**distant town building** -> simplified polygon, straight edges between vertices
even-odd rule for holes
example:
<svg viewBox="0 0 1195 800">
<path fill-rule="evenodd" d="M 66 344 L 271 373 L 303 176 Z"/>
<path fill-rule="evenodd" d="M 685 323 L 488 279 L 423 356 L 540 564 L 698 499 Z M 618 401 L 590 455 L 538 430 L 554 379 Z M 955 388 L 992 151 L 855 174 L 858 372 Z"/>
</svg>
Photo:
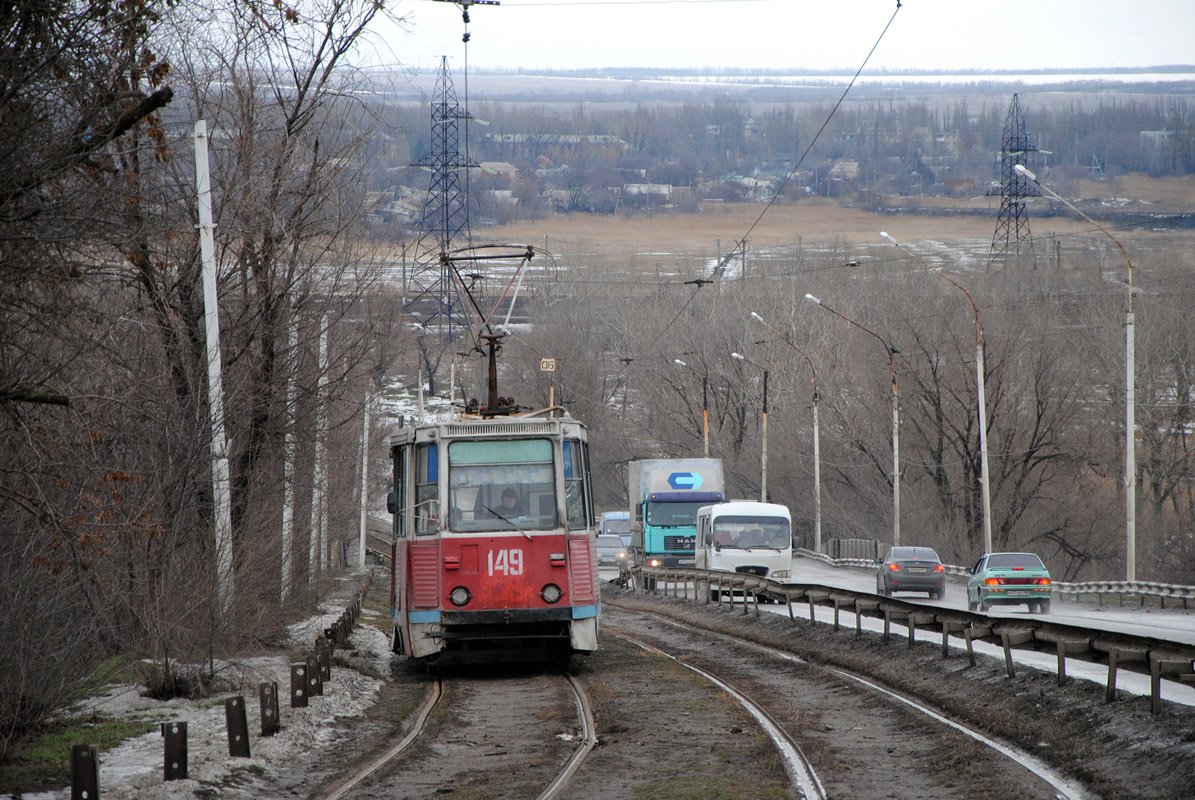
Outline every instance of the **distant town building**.
<svg viewBox="0 0 1195 800">
<path fill-rule="evenodd" d="M 502 154 L 505 159 L 524 161 L 546 156 L 557 162 L 570 160 L 580 153 L 597 160 L 616 161 L 628 148 L 627 143 L 619 138 L 611 135 L 501 133 L 485 135 L 485 141 L 489 152 Z"/>
</svg>

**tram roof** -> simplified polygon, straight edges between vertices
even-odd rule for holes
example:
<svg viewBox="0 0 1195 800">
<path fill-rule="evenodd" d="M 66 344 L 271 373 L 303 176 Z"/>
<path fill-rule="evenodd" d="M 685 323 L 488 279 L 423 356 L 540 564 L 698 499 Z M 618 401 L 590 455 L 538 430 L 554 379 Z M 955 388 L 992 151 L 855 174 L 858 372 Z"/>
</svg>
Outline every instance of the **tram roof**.
<svg viewBox="0 0 1195 800">
<path fill-rule="evenodd" d="M 393 431 L 390 437 L 391 445 L 405 444 L 413 440 L 428 441 L 436 439 L 495 438 L 505 438 L 531 436 L 572 436 L 585 439 L 585 429 L 583 423 L 568 415 L 553 417 L 537 416 L 537 412 L 532 414 L 503 416 L 490 418 L 467 417 L 431 422 L 417 422 Z"/>
</svg>

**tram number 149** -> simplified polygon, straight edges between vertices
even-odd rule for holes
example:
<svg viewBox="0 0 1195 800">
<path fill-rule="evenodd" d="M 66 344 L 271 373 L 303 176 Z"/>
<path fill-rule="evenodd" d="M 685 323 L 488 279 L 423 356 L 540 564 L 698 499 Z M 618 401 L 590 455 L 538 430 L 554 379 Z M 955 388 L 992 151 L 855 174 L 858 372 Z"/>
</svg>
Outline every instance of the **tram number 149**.
<svg viewBox="0 0 1195 800">
<path fill-rule="evenodd" d="M 502 574 L 508 576 L 515 576 L 522 575 L 524 570 L 523 553 L 521 549 L 491 550 L 488 555 L 488 575 Z"/>
</svg>

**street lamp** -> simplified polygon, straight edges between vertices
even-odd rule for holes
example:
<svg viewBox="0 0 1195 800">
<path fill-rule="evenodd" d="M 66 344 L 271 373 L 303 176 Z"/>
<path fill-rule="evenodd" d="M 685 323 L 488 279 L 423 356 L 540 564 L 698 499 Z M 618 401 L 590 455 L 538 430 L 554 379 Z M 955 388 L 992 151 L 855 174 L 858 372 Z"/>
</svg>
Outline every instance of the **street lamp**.
<svg viewBox="0 0 1195 800">
<path fill-rule="evenodd" d="M 893 547 L 900 546 L 900 478 L 899 455 L 899 407 L 898 388 L 893 356 L 899 353 L 888 341 L 866 327 L 826 305 L 818 298 L 810 294 L 805 294 L 806 299 L 872 336 L 883 344 L 888 354 L 892 386 L 891 400 L 893 465 L 892 470 L 893 504 Z"/>
<path fill-rule="evenodd" d="M 1125 451 L 1124 485 L 1126 492 L 1126 580 L 1135 581 L 1135 501 L 1136 491 L 1135 446 L 1135 326 L 1133 307 L 1133 268 L 1130 258 L 1121 243 L 1108 231 L 1071 203 L 1037 180 L 1037 175 L 1018 163 L 1013 169 L 1031 181 L 1050 196 L 1058 200 L 1082 217 L 1114 242 L 1123 255 L 1127 268 L 1127 300 L 1125 322 Z"/>
<path fill-rule="evenodd" d="M 762 416 L 761 427 L 761 502 L 767 502 L 767 445 L 768 383 L 769 370 L 736 352 L 731 352 L 732 358 L 751 364 L 763 370 Z"/>
<path fill-rule="evenodd" d="M 918 255 L 907 248 L 886 232 L 881 231 L 880 236 L 915 258 L 927 268 L 963 292 L 966 296 L 973 310 L 976 339 L 976 373 L 978 418 L 980 445 L 981 468 L 982 504 L 984 543 L 984 553 L 989 553 L 993 551 L 989 468 L 986 421 L 984 350 L 983 338 L 978 309 L 970 292 L 959 283 L 942 272 L 934 268 Z"/>
<path fill-rule="evenodd" d="M 708 376 L 703 374 L 703 437 L 704 457 L 709 458 L 709 421 L 708 398 Z M 682 367 L 691 369 L 687 363 L 679 359 L 674 359 L 674 363 Z"/>
<path fill-rule="evenodd" d="M 819 406 L 819 395 L 816 370 L 809 355 L 765 321 L 757 312 L 751 312 L 750 316 L 761 323 L 792 348 L 805 358 L 811 370 L 813 385 L 813 444 L 815 507 L 814 546 L 815 552 L 821 552 L 821 494 L 820 461 Z"/>
</svg>

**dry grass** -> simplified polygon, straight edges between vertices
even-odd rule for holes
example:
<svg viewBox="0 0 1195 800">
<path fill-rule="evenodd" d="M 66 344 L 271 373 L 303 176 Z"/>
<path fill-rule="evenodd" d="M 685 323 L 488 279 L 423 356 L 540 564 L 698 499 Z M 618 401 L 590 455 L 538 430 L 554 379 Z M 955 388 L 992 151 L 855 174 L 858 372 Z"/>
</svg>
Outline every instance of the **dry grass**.
<svg viewBox="0 0 1195 800">
<path fill-rule="evenodd" d="M 766 210 L 763 204 L 707 205 L 702 213 L 633 217 L 576 214 L 516 223 L 491 229 L 490 236 L 497 241 L 522 241 L 539 244 L 546 235 L 552 251 L 622 254 L 656 251 L 688 251 L 704 243 L 712 253 L 720 239 L 724 250 L 746 234 L 754 247 L 792 244 L 798 240 L 813 241 L 876 242 L 880 230 L 902 231 L 905 236 L 916 238 L 990 237 L 994 220 L 980 217 L 932 217 L 909 214 L 879 214 L 840 206 L 815 199 L 795 205 L 776 205 Z"/>
</svg>

